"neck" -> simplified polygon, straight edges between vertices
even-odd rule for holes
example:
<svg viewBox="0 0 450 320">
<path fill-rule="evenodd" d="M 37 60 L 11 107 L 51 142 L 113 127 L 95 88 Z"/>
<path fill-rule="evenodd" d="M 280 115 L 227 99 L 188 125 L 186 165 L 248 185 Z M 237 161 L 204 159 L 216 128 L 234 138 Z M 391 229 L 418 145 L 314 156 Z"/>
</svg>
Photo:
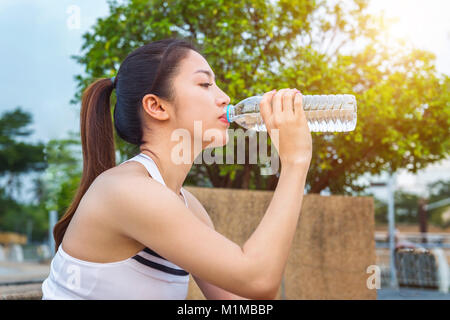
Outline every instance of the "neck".
<svg viewBox="0 0 450 320">
<path fill-rule="evenodd" d="M 178 195 L 180 195 L 180 190 L 191 168 L 195 158 L 195 155 L 184 161 L 177 163 L 172 160 L 172 150 L 179 143 L 171 141 L 169 145 L 165 140 L 164 143 L 158 144 L 153 143 L 153 144 L 146 143 L 140 146 L 140 151 L 151 158 L 155 163 L 167 187 L 174 191 Z M 191 150 L 191 154 L 194 155 L 193 150 Z"/>
</svg>

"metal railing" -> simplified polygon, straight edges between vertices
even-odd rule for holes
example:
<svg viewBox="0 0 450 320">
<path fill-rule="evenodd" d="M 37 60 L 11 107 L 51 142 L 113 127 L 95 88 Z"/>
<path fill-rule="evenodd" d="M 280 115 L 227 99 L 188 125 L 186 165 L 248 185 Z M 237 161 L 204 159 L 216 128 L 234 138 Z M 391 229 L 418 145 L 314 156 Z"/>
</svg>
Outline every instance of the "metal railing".
<svg viewBox="0 0 450 320">
<path fill-rule="evenodd" d="M 384 243 L 378 243 L 376 247 L 376 264 L 380 267 L 381 273 L 381 288 L 385 288 L 397 289 L 402 287 L 407 288 L 418 288 L 436 290 L 444 293 L 448 293 L 450 289 L 450 249 L 439 243 L 429 244 L 430 248 L 425 248 L 421 243 L 414 247 L 403 247 L 399 246 L 395 249 L 394 262 L 391 261 L 389 246 Z M 390 283 L 391 275 L 391 263 L 395 265 L 395 274 L 398 282 L 396 288 Z"/>
</svg>

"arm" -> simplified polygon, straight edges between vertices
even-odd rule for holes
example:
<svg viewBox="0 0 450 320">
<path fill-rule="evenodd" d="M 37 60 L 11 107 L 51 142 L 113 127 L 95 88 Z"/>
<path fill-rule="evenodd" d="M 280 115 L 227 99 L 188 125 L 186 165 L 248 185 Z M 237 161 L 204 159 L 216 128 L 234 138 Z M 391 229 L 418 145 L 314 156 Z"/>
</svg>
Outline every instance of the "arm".
<svg viewBox="0 0 450 320">
<path fill-rule="evenodd" d="M 120 182 L 109 176 L 103 183 L 104 191 L 100 200 L 111 215 L 111 222 L 119 234 L 137 241 L 151 248 L 170 261 L 206 282 L 236 296 L 254 299 L 271 299 L 275 298 L 288 255 L 302 202 L 304 182 L 308 168 L 284 166 L 278 184 L 266 213 L 258 227 L 242 248 L 199 220 L 174 192 L 154 180 L 143 177 L 121 178 Z"/>
<path fill-rule="evenodd" d="M 196 283 L 202 292 L 206 299 L 211 300 L 249 300 L 249 299 L 239 296 L 207 282 L 201 279 L 194 275 L 192 275 Z M 187 198 L 189 208 L 194 212 L 197 217 L 209 227 L 214 230 L 216 230 L 213 223 L 209 215 L 201 203 L 197 198 L 184 188 L 184 192 Z"/>
<path fill-rule="evenodd" d="M 194 279 L 199 288 L 200 288 L 206 299 L 211 300 L 251 300 L 240 296 L 236 295 L 211 284 L 194 276 L 193 277 Z"/>
<path fill-rule="evenodd" d="M 265 214 L 257 228 L 244 245 L 243 250 L 245 255 L 262 266 L 258 271 L 266 274 L 271 287 L 272 297 L 275 298 L 281 283 L 283 274 L 297 226 L 298 219 L 300 214 L 303 199 L 304 189 L 308 167 L 296 166 L 284 166 L 281 170 L 280 177 L 271 202 Z"/>
</svg>

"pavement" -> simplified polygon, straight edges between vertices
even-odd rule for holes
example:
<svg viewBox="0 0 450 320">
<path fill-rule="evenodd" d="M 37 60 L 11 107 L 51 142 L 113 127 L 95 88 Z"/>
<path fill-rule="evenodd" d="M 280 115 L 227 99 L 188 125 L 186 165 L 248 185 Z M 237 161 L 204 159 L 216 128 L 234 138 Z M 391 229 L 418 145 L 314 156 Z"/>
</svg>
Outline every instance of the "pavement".
<svg viewBox="0 0 450 320">
<path fill-rule="evenodd" d="M 377 290 L 377 300 L 450 300 L 450 292 L 448 293 L 439 292 L 438 290 L 425 289 L 413 288 L 400 288 L 398 289 L 383 289 Z"/>
<path fill-rule="evenodd" d="M 33 300 L 42 298 L 42 283 L 48 275 L 50 271 L 50 263 L 10 262 L 0 261 L 0 300 Z"/>
<path fill-rule="evenodd" d="M 35 282 L 41 280 L 43 281 L 49 274 L 50 270 L 50 264 L 48 263 L 16 262 L 12 262 L 0 261 L 0 285 L 15 283 L 20 282 Z"/>
<path fill-rule="evenodd" d="M 37 284 L 17 285 L 0 285 L 0 300 L 42 300 L 42 283 L 35 283 Z"/>
</svg>

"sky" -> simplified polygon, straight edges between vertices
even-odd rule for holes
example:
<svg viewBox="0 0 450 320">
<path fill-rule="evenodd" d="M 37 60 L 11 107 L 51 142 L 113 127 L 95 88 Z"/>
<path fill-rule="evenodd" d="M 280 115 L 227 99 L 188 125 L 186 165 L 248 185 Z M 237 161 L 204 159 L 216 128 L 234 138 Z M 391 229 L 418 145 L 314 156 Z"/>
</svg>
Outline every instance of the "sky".
<svg viewBox="0 0 450 320">
<path fill-rule="evenodd" d="M 82 72 L 82 68 L 69 56 L 79 54 L 82 42 L 82 36 L 95 22 L 98 17 L 102 17 L 108 15 L 108 8 L 106 1 L 70 0 L 0 0 L 0 33 L 2 41 L 0 52 L 0 65 L 1 69 L 0 86 L 2 93 L 0 97 L 0 113 L 20 106 L 25 110 L 31 112 L 35 123 L 32 127 L 35 132 L 30 141 L 46 141 L 63 136 L 69 130 L 78 130 L 79 124 L 78 108 L 68 103 L 74 95 L 76 87 L 74 76 Z M 67 12 L 75 3 L 80 9 L 80 24 L 78 29 L 68 24 L 71 15 Z"/>
<path fill-rule="evenodd" d="M 0 68 L 2 77 L 0 77 L 0 114 L 19 106 L 32 114 L 34 123 L 32 127 L 34 134 L 28 141 L 34 142 L 66 137 L 67 131 L 79 131 L 79 107 L 68 103 L 73 98 L 76 87 L 74 76 L 84 71 L 70 56 L 79 54 L 82 43 L 82 35 L 89 30 L 99 17 L 108 16 L 108 6 L 105 0 L 90 1 L 86 0 L 0 0 L 0 34 L 2 41 L 0 52 Z M 371 11 L 376 12 L 383 10 L 389 16 L 399 18 L 399 23 L 391 30 L 394 35 L 408 38 L 417 46 L 433 52 L 437 55 L 436 65 L 440 72 L 450 74 L 450 21 L 447 16 L 450 9 L 450 1 L 446 0 L 372 0 Z M 423 192 L 424 181 L 435 180 L 440 177 L 450 178 L 450 160 L 439 166 L 434 166 L 421 174 L 413 176 L 399 172 L 397 186 L 419 192 Z M 79 9 L 79 26 L 73 18 L 77 13 Z"/>
<path fill-rule="evenodd" d="M 371 0 L 371 8 L 373 12 L 384 12 L 387 17 L 399 19 L 391 28 L 390 33 L 395 37 L 407 39 L 418 47 L 432 52 L 437 55 L 436 65 L 438 70 L 443 73 L 450 74 L 450 21 L 449 17 L 450 7 L 450 1 L 446 0 L 430 0 L 426 1 L 416 0 Z"/>
</svg>

